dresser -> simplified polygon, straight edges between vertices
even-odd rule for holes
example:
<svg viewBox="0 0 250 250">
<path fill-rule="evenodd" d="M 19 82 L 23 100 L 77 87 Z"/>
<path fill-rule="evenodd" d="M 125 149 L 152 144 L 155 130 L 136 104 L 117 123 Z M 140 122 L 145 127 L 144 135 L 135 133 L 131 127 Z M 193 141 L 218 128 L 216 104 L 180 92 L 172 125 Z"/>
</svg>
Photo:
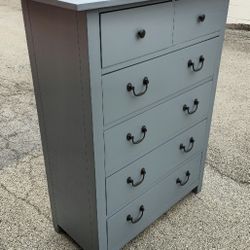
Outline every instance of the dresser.
<svg viewBox="0 0 250 250">
<path fill-rule="evenodd" d="M 191 192 L 199 193 L 201 189 L 212 114 L 229 0 L 175 0 L 171 1 L 143 0 L 22 0 L 23 13 L 32 72 L 47 176 L 53 221 L 56 232 L 66 233 L 85 250 L 116 250 L 121 248 L 158 218 L 177 202 Z"/>
</svg>

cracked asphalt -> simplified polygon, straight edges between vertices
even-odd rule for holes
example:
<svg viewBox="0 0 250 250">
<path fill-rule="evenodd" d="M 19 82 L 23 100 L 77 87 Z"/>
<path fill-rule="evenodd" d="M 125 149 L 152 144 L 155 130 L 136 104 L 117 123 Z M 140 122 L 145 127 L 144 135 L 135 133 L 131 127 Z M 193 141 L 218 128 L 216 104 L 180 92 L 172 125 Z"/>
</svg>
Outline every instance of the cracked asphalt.
<svg viewBox="0 0 250 250">
<path fill-rule="evenodd" d="M 226 34 L 215 106 L 208 152 L 203 189 L 201 193 L 197 195 L 191 194 L 181 201 L 125 247 L 124 250 L 143 249 L 189 249 L 193 250 L 204 249 L 250 249 L 250 112 L 250 32 L 234 30 L 227 30 Z M 55 233 L 52 226 L 45 171 L 34 96 L 21 12 L 19 3 L 15 0 L 0 0 L 0 167 L 0 250 L 63 249 L 67 250 L 80 249 L 66 236 Z"/>
</svg>

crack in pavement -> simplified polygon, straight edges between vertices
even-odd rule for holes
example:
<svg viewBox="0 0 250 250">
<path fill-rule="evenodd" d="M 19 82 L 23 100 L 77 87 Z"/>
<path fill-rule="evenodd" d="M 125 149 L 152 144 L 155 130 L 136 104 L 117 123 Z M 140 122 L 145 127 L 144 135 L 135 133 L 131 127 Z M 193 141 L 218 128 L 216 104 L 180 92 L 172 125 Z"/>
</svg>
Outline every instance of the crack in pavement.
<svg viewBox="0 0 250 250">
<path fill-rule="evenodd" d="M 224 173 L 217 168 L 211 165 L 208 166 L 210 167 L 221 176 L 229 179 L 241 185 L 248 187 L 250 187 L 250 182 L 246 181 L 239 180 L 235 178 Z"/>
<path fill-rule="evenodd" d="M 0 170 L 8 166 L 14 162 L 14 166 L 12 167 L 16 167 L 20 162 L 20 160 L 35 153 L 37 156 L 40 152 L 41 155 L 41 142 L 40 140 L 22 141 L 26 143 L 33 142 L 32 147 L 30 147 L 25 151 L 21 151 L 15 148 L 12 148 L 14 147 L 10 145 L 13 144 L 15 145 L 15 142 L 11 141 L 7 138 L 3 136 L 0 133 L 0 137 L 5 143 L 6 144 L 2 147 L 0 148 L 3 150 L 8 150 L 14 154 L 15 156 L 12 162 L 9 160 L 6 164 L 6 161 L 3 167 L 0 161 Z M 14 136 L 14 134 L 11 135 Z M 15 133 L 18 135 L 16 132 Z M 36 142 L 38 143 L 33 143 Z M 8 135 L 7 137 L 9 137 Z"/>
<path fill-rule="evenodd" d="M 33 204 L 25 198 L 18 196 L 13 192 L 8 189 L 5 185 L 1 183 L 0 186 L 3 190 L 4 190 L 9 194 L 13 196 L 14 198 L 22 201 L 26 204 L 30 206 L 35 209 L 38 213 L 38 214 L 42 216 L 49 221 L 51 221 L 50 217 L 45 214 L 41 211 L 39 207 L 34 204 Z"/>
<path fill-rule="evenodd" d="M 221 176 L 225 178 L 227 178 L 235 182 L 240 185 L 244 186 L 245 187 L 250 187 L 250 182 L 241 180 L 233 177 L 233 176 L 227 174 L 222 171 L 218 168 L 212 164 L 210 164 L 210 161 L 207 157 L 205 165 L 206 164 L 205 168 L 206 167 L 208 167 L 208 166 Z"/>
</svg>

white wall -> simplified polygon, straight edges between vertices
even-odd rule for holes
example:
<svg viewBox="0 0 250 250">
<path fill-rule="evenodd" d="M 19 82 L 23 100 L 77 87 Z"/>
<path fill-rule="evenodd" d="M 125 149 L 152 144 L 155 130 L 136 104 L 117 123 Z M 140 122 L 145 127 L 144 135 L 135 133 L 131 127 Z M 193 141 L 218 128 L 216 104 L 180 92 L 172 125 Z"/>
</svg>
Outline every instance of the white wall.
<svg viewBox="0 0 250 250">
<path fill-rule="evenodd" d="M 250 24 L 250 0 L 230 0 L 230 2 L 229 13 L 227 22 L 230 23 L 241 23 Z"/>
</svg>

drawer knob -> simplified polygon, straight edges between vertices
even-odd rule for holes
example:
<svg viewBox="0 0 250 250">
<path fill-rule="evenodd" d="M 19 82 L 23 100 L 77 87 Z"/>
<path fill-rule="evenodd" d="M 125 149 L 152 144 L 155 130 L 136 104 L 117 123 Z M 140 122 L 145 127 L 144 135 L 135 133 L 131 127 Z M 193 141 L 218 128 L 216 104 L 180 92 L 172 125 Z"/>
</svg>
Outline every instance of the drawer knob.
<svg viewBox="0 0 250 250">
<path fill-rule="evenodd" d="M 133 179 L 130 177 L 127 178 L 127 183 L 133 185 L 131 186 L 136 187 L 140 185 L 144 180 L 146 173 L 146 172 L 145 168 L 142 168 L 140 173 L 141 173 L 142 178 L 140 179 L 141 180 L 135 183 Z"/>
<path fill-rule="evenodd" d="M 190 178 L 190 174 L 191 175 L 189 171 L 187 171 L 185 175 L 186 175 L 186 179 L 187 180 L 183 181 L 179 178 L 177 178 L 176 183 L 180 185 L 181 186 L 183 186 L 187 184 Z"/>
<path fill-rule="evenodd" d="M 139 30 L 137 33 L 137 36 L 138 38 L 143 39 L 145 37 L 146 33 L 145 29 L 141 29 L 143 30 Z"/>
<path fill-rule="evenodd" d="M 197 19 L 198 23 L 201 23 L 205 21 L 206 16 L 204 13 L 203 15 L 199 15 Z"/>
<path fill-rule="evenodd" d="M 193 103 L 193 107 L 191 111 L 190 107 L 185 104 L 183 107 L 183 111 L 190 115 L 195 113 L 198 109 L 199 103 L 198 99 L 195 99 Z"/>
<path fill-rule="evenodd" d="M 139 216 L 135 219 L 129 214 L 127 217 L 127 221 L 131 222 L 133 224 L 137 223 L 142 219 L 145 209 L 143 205 L 141 205 L 139 209 Z"/>
<path fill-rule="evenodd" d="M 127 86 L 127 91 L 130 92 L 132 91 L 133 95 L 137 97 L 144 95 L 147 91 L 148 90 L 149 80 L 146 76 L 143 80 L 143 85 L 145 88 L 142 92 L 138 93 L 135 92 L 135 87 L 131 84 L 133 83 L 128 83 Z"/>
<path fill-rule="evenodd" d="M 184 144 L 180 144 L 180 150 L 182 150 L 186 153 L 190 152 L 193 148 L 194 146 L 195 141 L 193 137 L 191 137 L 189 141 L 189 145 L 188 146 L 184 146 Z"/>
<path fill-rule="evenodd" d="M 127 134 L 127 140 L 132 142 L 134 144 L 138 144 L 142 142 L 145 138 L 147 131 L 147 130 L 146 126 L 142 126 L 141 130 L 142 136 L 141 138 L 136 141 L 135 142 L 134 136 L 130 133 Z"/>
<path fill-rule="evenodd" d="M 199 59 L 199 65 L 196 67 L 195 68 L 195 63 L 191 60 L 188 61 L 188 68 L 191 68 L 194 72 L 198 72 L 199 71 L 203 68 L 205 59 L 203 55 L 201 55 Z"/>
</svg>

